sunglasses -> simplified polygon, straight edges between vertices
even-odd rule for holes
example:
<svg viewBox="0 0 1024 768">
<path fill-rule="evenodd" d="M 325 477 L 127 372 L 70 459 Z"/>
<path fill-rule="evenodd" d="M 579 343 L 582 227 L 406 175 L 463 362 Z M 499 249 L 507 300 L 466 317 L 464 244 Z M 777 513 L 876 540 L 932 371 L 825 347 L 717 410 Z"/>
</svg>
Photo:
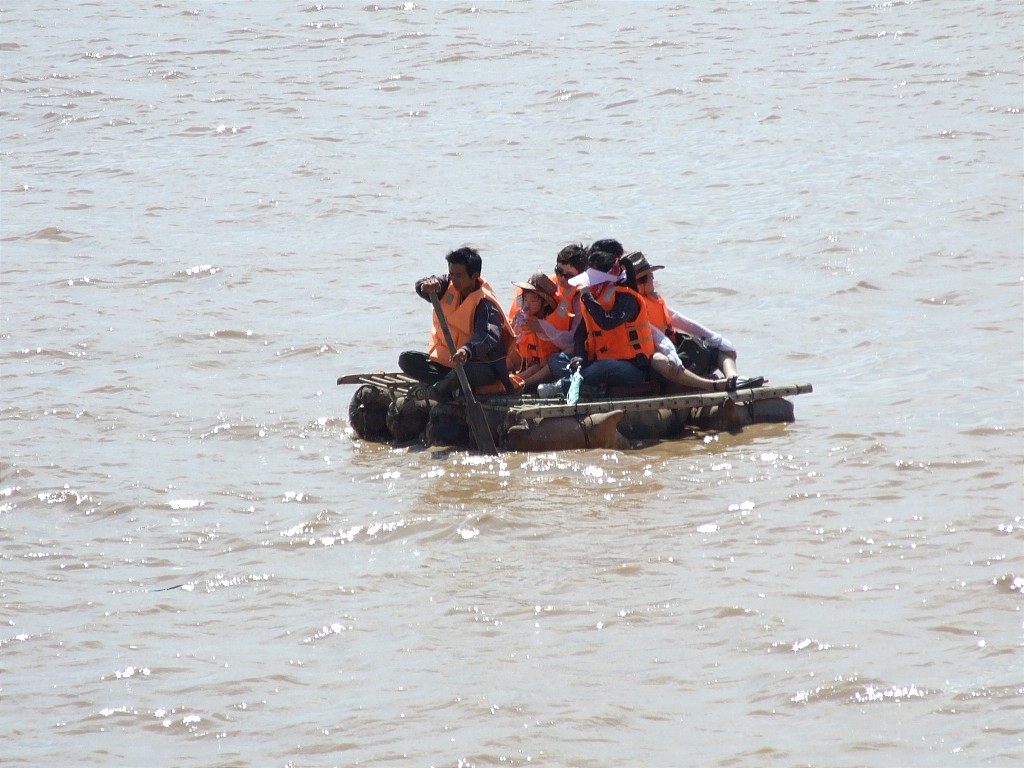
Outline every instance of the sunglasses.
<svg viewBox="0 0 1024 768">
<path fill-rule="evenodd" d="M 578 275 L 574 272 L 568 272 L 560 267 L 556 267 L 555 271 L 556 275 L 566 279 L 569 279 Z"/>
<path fill-rule="evenodd" d="M 644 284 L 652 282 L 652 276 L 649 274 L 644 276 L 636 278 L 637 284 Z"/>
</svg>

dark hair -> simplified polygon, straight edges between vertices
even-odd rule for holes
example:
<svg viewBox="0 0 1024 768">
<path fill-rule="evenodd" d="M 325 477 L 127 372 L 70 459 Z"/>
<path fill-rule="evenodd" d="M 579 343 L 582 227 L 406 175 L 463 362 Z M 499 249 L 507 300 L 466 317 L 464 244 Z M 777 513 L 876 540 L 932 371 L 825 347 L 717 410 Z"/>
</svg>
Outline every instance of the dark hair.
<svg viewBox="0 0 1024 768">
<path fill-rule="evenodd" d="M 580 272 L 585 271 L 588 265 L 587 249 L 580 243 L 573 243 L 562 248 L 557 255 L 556 260 L 556 264 L 562 265 L 563 264 L 570 266 Z"/>
<path fill-rule="evenodd" d="M 446 258 L 447 264 L 460 264 L 465 266 L 467 273 L 470 277 L 475 277 L 480 275 L 482 268 L 482 260 L 480 254 L 476 249 L 468 247 L 462 247 L 447 254 Z"/>
<path fill-rule="evenodd" d="M 600 250 L 592 250 L 589 255 L 589 266 L 601 272 L 609 273 L 618 265 L 626 277 L 625 285 L 634 291 L 638 290 L 636 279 L 635 267 L 629 259 L 624 258 L 620 258 L 612 253 Z"/>
<path fill-rule="evenodd" d="M 601 239 L 593 243 L 590 247 L 589 252 L 601 251 L 612 254 L 615 257 L 621 257 L 624 253 L 624 249 L 621 243 L 614 239 Z"/>
</svg>

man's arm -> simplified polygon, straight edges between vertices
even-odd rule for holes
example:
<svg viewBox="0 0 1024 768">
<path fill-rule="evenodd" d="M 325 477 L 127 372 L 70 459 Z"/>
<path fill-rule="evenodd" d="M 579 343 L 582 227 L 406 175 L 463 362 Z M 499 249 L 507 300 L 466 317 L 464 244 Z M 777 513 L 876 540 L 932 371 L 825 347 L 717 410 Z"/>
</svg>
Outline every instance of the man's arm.
<svg viewBox="0 0 1024 768">
<path fill-rule="evenodd" d="M 610 330 L 618 327 L 627 322 L 635 321 L 640 311 L 639 301 L 631 294 L 623 292 L 617 293 L 612 307 L 607 312 L 597 300 L 593 298 L 589 291 L 582 291 L 582 300 L 597 326 L 604 330 Z"/>
<path fill-rule="evenodd" d="M 580 322 L 576 329 L 573 339 L 573 346 L 571 356 L 572 360 L 580 359 L 581 361 L 586 359 L 586 344 L 588 333 L 585 322 Z"/>
<path fill-rule="evenodd" d="M 573 318 L 573 325 L 568 331 L 561 331 L 557 329 L 546 320 L 542 319 L 535 319 L 527 323 L 531 328 L 565 352 L 572 352 L 574 334 L 580 317 Z"/>
<path fill-rule="evenodd" d="M 463 347 L 469 354 L 469 359 L 484 362 L 490 362 L 505 357 L 500 345 L 504 321 L 504 317 L 500 308 L 488 299 L 481 299 L 476 307 L 474 315 L 474 332 L 471 338 Z"/>
<path fill-rule="evenodd" d="M 697 322 L 684 316 L 672 309 L 668 308 L 670 319 L 674 329 L 705 340 L 715 347 L 726 353 L 736 354 L 736 347 L 727 339 Z"/>
</svg>

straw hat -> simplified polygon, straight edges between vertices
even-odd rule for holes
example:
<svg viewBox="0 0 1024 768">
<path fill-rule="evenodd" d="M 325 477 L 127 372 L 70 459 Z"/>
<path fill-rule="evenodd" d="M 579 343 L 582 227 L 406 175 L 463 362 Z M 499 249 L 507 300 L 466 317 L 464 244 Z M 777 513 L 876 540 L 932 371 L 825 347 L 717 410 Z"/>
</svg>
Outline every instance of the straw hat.
<svg viewBox="0 0 1024 768">
<path fill-rule="evenodd" d="M 650 265 L 644 254 L 638 250 L 627 254 L 623 257 L 630 261 L 634 267 L 635 275 L 639 275 L 658 270 L 663 269 L 664 265 Z"/>
<path fill-rule="evenodd" d="M 558 305 L 556 300 L 557 286 L 545 273 L 537 271 L 531 275 L 527 282 L 512 282 L 513 285 L 525 291 L 529 291 L 537 293 L 542 299 L 549 309 L 552 310 Z"/>
</svg>

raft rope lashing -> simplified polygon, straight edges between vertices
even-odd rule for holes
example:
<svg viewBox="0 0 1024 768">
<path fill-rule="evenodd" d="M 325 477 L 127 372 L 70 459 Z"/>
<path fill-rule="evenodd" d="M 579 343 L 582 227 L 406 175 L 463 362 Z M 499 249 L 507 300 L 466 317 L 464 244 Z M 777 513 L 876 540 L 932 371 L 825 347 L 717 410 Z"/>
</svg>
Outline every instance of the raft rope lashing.
<svg viewBox="0 0 1024 768">
<path fill-rule="evenodd" d="M 590 442 L 589 435 L 585 422 L 587 415 L 577 415 L 576 418 L 578 424 L 582 432 L 584 439 L 585 449 L 589 450 L 593 447 Z"/>
</svg>

